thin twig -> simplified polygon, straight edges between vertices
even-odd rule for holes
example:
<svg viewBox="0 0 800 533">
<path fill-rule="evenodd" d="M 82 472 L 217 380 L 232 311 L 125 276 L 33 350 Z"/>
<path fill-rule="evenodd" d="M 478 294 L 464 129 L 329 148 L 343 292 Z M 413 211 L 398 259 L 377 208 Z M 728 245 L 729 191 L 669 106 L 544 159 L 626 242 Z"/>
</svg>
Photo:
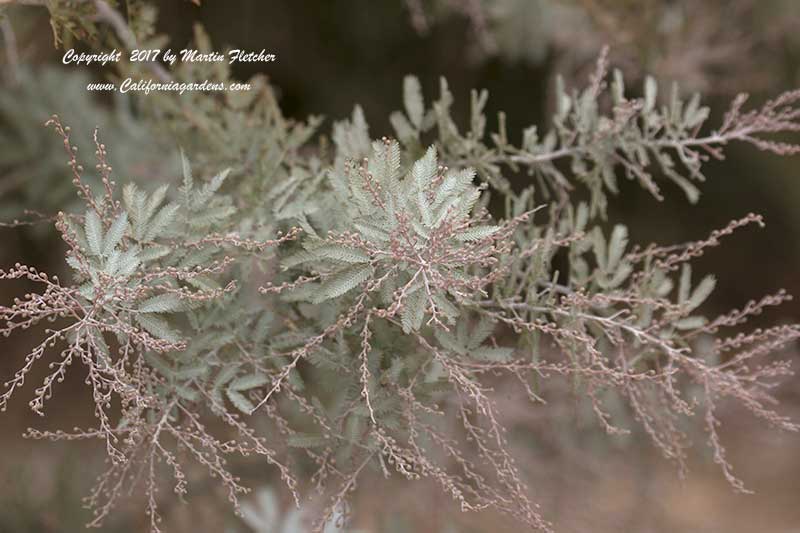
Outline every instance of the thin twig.
<svg viewBox="0 0 800 533">
<path fill-rule="evenodd" d="M 119 12 L 114 9 L 108 4 L 102 0 L 94 0 L 94 4 L 96 9 L 98 19 L 104 21 L 112 27 L 124 46 L 131 50 L 138 48 L 137 40 L 135 35 Z M 172 77 L 169 73 L 160 63 L 153 61 L 146 64 L 159 79 L 164 82 L 171 81 Z"/>
<path fill-rule="evenodd" d="M 5 17 L 0 20 L 0 27 L 5 45 L 8 64 L 7 76 L 11 84 L 16 83 L 19 67 L 19 54 L 16 36 L 9 19 Z"/>
</svg>

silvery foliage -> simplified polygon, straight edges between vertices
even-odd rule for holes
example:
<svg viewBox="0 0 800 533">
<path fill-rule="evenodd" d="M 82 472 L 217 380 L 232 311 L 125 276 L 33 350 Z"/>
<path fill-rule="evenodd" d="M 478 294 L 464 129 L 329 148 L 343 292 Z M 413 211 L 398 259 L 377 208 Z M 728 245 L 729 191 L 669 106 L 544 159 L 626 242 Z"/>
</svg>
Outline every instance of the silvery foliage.
<svg viewBox="0 0 800 533">
<path fill-rule="evenodd" d="M 235 508 L 246 489 L 229 470 L 231 454 L 256 455 L 276 470 L 299 506 L 301 490 L 310 485 L 327 499 L 315 528 L 326 529 L 366 471 L 435 480 L 465 511 L 493 507 L 540 531 L 551 527 L 530 499 L 508 442 L 493 386 L 517 383 L 536 410 L 546 402 L 570 401 L 548 384 L 567 379 L 603 430 L 611 434 L 639 431 L 683 468 L 689 443 L 688 420 L 697 417 L 725 477 L 741 491 L 717 434 L 717 405 L 733 398 L 756 416 L 789 431 L 799 427 L 773 410 L 770 386 L 790 370 L 782 361 L 750 364 L 798 338 L 798 325 L 780 325 L 731 336 L 719 332 L 789 298 L 782 291 L 716 318 L 702 315 L 701 305 L 714 289 L 714 276 L 694 276 L 689 262 L 738 228 L 762 221 L 750 214 L 696 242 L 673 246 L 633 246 L 624 225 L 607 226 L 605 209 L 621 178 L 635 180 L 657 198 L 676 187 L 695 202 L 708 155 L 720 157 L 725 144 L 739 140 L 782 155 L 798 148 L 763 136 L 799 129 L 796 91 L 746 113 L 738 97 L 718 128 L 705 134 L 709 109 L 673 90 L 660 99 L 656 82 L 647 78 L 640 98 L 629 97 L 618 72 L 607 86 L 604 57 L 584 90 L 557 88 L 555 114 L 549 129 L 526 128 L 519 146 L 511 141 L 500 113 L 496 131 L 489 133 L 485 91 L 473 91 L 466 128 L 452 114 L 454 95 L 442 79 L 438 98 L 427 105 L 418 79 L 407 77 L 403 87 L 403 110 L 390 115 L 395 137 L 374 140 L 359 106 L 314 145 L 317 118 L 302 123 L 284 118 L 268 85 L 243 98 L 194 94 L 190 106 L 169 97 L 152 98 L 146 112 L 187 146 L 180 188 L 115 186 L 104 143 L 95 140 L 101 183 L 87 186 L 68 132 L 55 117 L 51 122 L 63 139 L 84 211 L 56 217 L 73 274 L 64 282 L 21 264 L 0 272 L 0 279 L 28 279 L 43 288 L 0 309 L 4 334 L 54 321 L 0 396 L 2 409 L 39 359 L 51 359 L 51 371 L 30 404 L 40 414 L 73 361 L 85 366 L 96 407 L 97 427 L 68 432 L 30 430 L 30 438 L 100 438 L 112 462 L 87 502 L 97 510 L 91 525 L 99 525 L 128 486 L 144 472 L 151 528 L 159 531 L 160 518 L 155 494 L 160 471 L 170 471 L 179 496 L 188 491 L 186 464 L 199 464 L 220 480 Z M 172 74 L 190 79 L 198 73 L 188 67 Z M 568 258 L 564 272 L 556 268 L 559 251 Z M 577 188 L 588 194 L 586 202 L 573 201 Z"/>
</svg>

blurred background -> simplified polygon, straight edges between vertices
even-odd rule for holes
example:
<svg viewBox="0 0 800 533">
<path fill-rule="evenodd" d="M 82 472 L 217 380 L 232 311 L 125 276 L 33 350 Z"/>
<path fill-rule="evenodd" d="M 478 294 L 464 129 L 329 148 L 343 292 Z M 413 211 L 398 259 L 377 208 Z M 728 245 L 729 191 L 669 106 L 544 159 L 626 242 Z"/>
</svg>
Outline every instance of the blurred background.
<svg viewBox="0 0 800 533">
<path fill-rule="evenodd" d="M 621 68 L 634 94 L 648 72 L 664 83 L 677 81 L 685 93 L 701 92 L 717 123 L 736 93 L 751 92 L 751 106 L 800 85 L 800 2 L 794 0 L 310 0 L 303 2 L 255 0 L 158 1 L 157 29 L 175 50 L 189 44 L 195 24 L 203 24 L 216 48 L 264 49 L 277 55 L 276 63 L 237 64 L 232 70 L 237 79 L 263 73 L 275 87 L 285 116 L 301 119 L 316 113 L 326 116 L 322 131 L 361 104 L 374 138 L 392 134 L 388 113 L 401 107 L 402 77 L 417 74 L 428 97 L 438 94 L 439 77 L 445 75 L 456 98 L 455 117 L 467 122 L 470 88 L 489 89 L 488 117 L 505 110 L 512 140 L 531 123 L 547 128 L 556 74 L 562 74 L 570 87 L 583 85 L 603 45 L 610 45 L 611 66 Z M 510 394 L 502 399 L 516 453 L 545 516 L 562 532 L 800 532 L 800 437 L 773 432 L 732 411 L 726 414 L 723 430 L 732 462 L 754 495 L 735 495 L 698 444 L 688 480 L 680 481 L 673 467 L 642 441 L 617 442 L 579 424 L 569 409 L 541 421 Z M 86 82 L 105 79 L 111 69 L 61 66 L 62 49 L 55 49 L 47 10 L 38 6 L 7 6 L 3 6 L 0 102 L 0 223 L 29 215 L 25 209 L 48 215 L 68 208 L 75 200 L 60 142 L 42 124 L 54 112 L 72 127 L 82 152 L 91 154 L 91 130 L 99 124 L 119 178 L 171 182 L 180 174 L 177 147 L 157 140 L 140 118 L 135 101 L 87 93 Z M 781 288 L 800 296 L 800 158 L 775 158 L 748 146 L 730 146 L 727 161 L 710 163 L 699 204 L 689 205 L 680 189 L 664 186 L 665 200 L 659 203 L 636 184 L 625 181 L 608 217 L 628 225 L 633 243 L 677 243 L 697 239 L 750 211 L 765 215 L 766 229 L 744 229 L 698 260 L 695 273 L 717 273 L 717 289 L 707 306 L 708 313 L 723 312 Z M 90 517 L 79 502 L 103 467 L 104 451 L 90 443 L 30 442 L 20 437 L 27 427 L 67 428 L 92 422 L 91 402 L 78 371 L 71 373 L 44 420 L 28 412 L 24 390 L 0 419 L 0 532 L 79 532 Z M 432 484 L 411 485 L 378 477 L 365 479 L 353 502 L 356 530 L 378 532 L 475 532 L 518 531 L 518 525 L 490 513 L 464 515 Z M 168 485 L 163 488 L 165 527 L 168 531 L 222 531 L 293 532 L 297 518 L 262 464 L 243 462 L 235 468 L 256 489 L 243 519 L 235 518 L 215 485 L 200 474 L 185 506 L 177 503 Z M 62 269 L 59 237 L 48 224 L 0 229 L 0 269 L 19 260 L 55 273 Z M 32 339 L 22 336 L 0 340 L 0 382 L 12 376 Z M 146 531 L 141 503 L 133 498 L 102 531 Z M 786 412 L 800 418 L 800 379 L 794 378 L 779 391 Z M 758 319 L 768 322 L 800 320 L 800 300 Z M 26 291 L 25 285 L 2 284 L 0 302 Z M 531 441 L 524 433 L 532 424 L 549 437 Z"/>
</svg>

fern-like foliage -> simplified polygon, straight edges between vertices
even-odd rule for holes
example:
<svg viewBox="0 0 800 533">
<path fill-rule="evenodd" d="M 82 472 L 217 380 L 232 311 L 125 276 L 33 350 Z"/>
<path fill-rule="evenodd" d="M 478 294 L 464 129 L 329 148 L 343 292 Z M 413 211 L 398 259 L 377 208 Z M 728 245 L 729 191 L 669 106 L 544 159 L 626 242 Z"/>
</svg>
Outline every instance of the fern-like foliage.
<svg viewBox="0 0 800 533">
<path fill-rule="evenodd" d="M 46 322 L 44 336 L 0 395 L 0 410 L 17 393 L 37 360 L 49 358 L 52 370 L 29 403 L 40 414 L 70 365 L 83 364 L 96 405 L 97 427 L 72 432 L 29 430 L 28 437 L 62 439 L 99 438 L 105 442 L 111 465 L 88 499 L 99 526 L 125 490 L 143 476 L 152 531 L 161 530 L 156 493 L 161 470 L 171 471 L 178 496 L 188 491 L 187 464 L 199 464 L 220 480 L 236 510 L 246 489 L 230 469 L 231 456 L 256 454 L 277 471 L 299 506 L 302 493 L 317 491 L 324 500 L 316 531 L 346 517 L 346 499 L 366 469 L 436 482 L 465 511 L 493 508 L 515 517 L 529 529 L 550 531 L 549 522 L 531 499 L 509 445 L 494 387 L 519 385 L 535 410 L 551 397 L 551 382 L 568 381 L 608 434 L 640 431 L 683 470 L 689 445 L 689 421 L 697 419 L 724 475 L 738 490 L 746 490 L 728 462 L 718 434 L 718 408 L 727 398 L 777 427 L 796 432 L 798 425 L 775 411 L 770 389 L 775 379 L 791 373 L 787 364 L 767 356 L 800 337 L 800 326 L 791 324 L 733 333 L 749 317 L 790 298 L 782 290 L 719 317 L 704 317 L 701 305 L 713 291 L 715 278 L 692 276 L 691 260 L 744 226 L 762 224 L 761 216 L 749 214 L 695 242 L 666 246 L 632 246 L 625 226 L 605 224 L 606 208 L 620 178 L 633 179 L 658 198 L 675 184 L 694 202 L 707 157 L 722 157 L 727 144 L 738 140 L 778 154 L 796 153 L 800 147 L 773 139 L 773 135 L 800 130 L 799 92 L 787 93 L 752 111 L 743 111 L 744 98 L 736 99 L 720 125 L 706 133 L 708 112 L 697 97 L 684 102 L 676 90 L 661 100 L 654 80 L 646 80 L 641 99 L 628 96 L 619 72 L 609 78 L 604 54 L 585 89 L 558 89 L 555 116 L 545 132 L 531 125 L 518 146 L 510 141 L 501 113 L 495 133 L 487 133 L 486 92 L 473 92 L 467 128 L 452 117 L 453 95 L 443 79 L 438 99 L 427 106 L 418 79 L 405 78 L 402 110 L 390 115 L 396 138 L 373 139 L 360 108 L 331 128 L 332 143 L 311 141 L 317 123 L 284 120 L 267 85 L 242 98 L 195 94 L 190 104 L 170 94 L 143 100 L 146 116 L 171 123 L 184 146 L 182 186 L 115 185 L 106 147 L 94 133 L 99 184 L 88 186 L 68 129 L 55 117 L 49 121 L 62 138 L 82 209 L 56 216 L 73 274 L 64 282 L 21 264 L 0 271 L 0 279 L 24 278 L 40 285 L 41 291 L 0 307 L 4 336 Z M 523 189 L 511 187 L 511 175 L 528 176 Z M 587 202 L 575 202 L 572 192 L 579 186 L 587 191 Z M 565 270 L 556 270 L 558 253 L 568 258 Z"/>
<path fill-rule="evenodd" d="M 79 133 L 71 137 L 81 153 L 91 154 L 94 150 L 91 133 L 95 127 L 101 128 L 109 145 L 120 146 L 118 153 L 110 154 L 110 164 L 123 171 L 126 178 L 138 181 L 165 182 L 175 171 L 176 151 L 158 140 L 135 114 L 130 99 L 117 94 L 111 107 L 102 106 L 85 88 L 91 79 L 80 71 L 52 67 L 20 68 L 15 73 L 15 81 L 0 88 L 0 214 L 5 222 L 12 219 L 31 220 L 30 213 L 51 214 L 61 210 L 69 210 L 80 206 L 73 184 L 63 178 L 63 150 L 55 144 L 42 126 L 54 112 Z M 93 169 L 84 173 L 85 185 L 96 189 L 100 187 L 100 176 Z"/>
</svg>

